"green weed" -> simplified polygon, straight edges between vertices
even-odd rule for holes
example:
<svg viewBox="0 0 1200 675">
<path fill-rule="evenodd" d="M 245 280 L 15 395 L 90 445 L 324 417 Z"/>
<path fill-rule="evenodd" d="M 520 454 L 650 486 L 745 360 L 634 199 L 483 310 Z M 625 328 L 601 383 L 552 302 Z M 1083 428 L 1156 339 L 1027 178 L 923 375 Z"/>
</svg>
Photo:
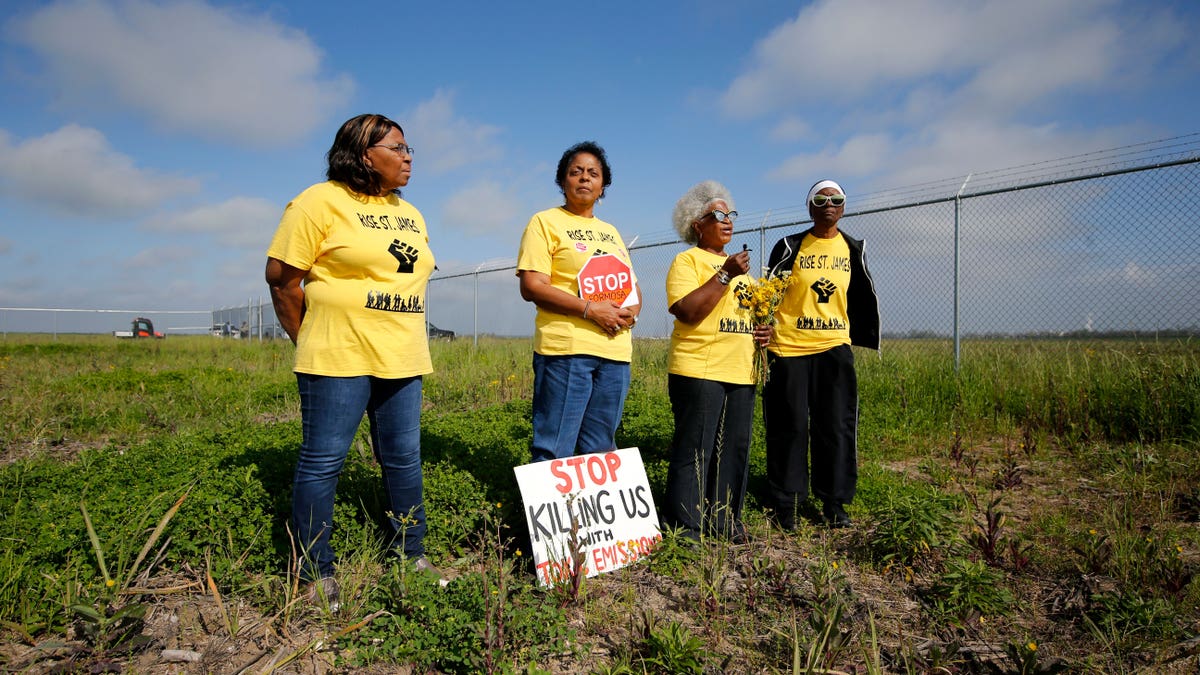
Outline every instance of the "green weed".
<svg viewBox="0 0 1200 675">
<path fill-rule="evenodd" d="M 1004 585 L 1004 578 L 1000 572 L 980 561 L 973 561 L 962 558 L 952 558 L 947 561 L 945 571 L 940 574 L 928 592 L 929 605 L 937 615 L 953 620 L 968 623 L 980 616 L 986 617 L 1009 614 L 1015 601 L 1012 594 Z"/>
<path fill-rule="evenodd" d="M 957 519 L 953 509 L 955 502 L 953 498 L 930 491 L 913 489 L 889 493 L 871 515 L 877 523 L 868 538 L 868 546 L 874 560 L 889 566 L 895 564 L 906 566 L 936 550 L 954 539 Z"/>
<path fill-rule="evenodd" d="M 668 622 L 662 627 L 654 626 L 648 614 L 645 619 L 644 642 L 642 649 L 642 662 L 647 672 L 668 675 L 702 674 L 709 659 L 703 643 L 678 622 Z"/>
</svg>

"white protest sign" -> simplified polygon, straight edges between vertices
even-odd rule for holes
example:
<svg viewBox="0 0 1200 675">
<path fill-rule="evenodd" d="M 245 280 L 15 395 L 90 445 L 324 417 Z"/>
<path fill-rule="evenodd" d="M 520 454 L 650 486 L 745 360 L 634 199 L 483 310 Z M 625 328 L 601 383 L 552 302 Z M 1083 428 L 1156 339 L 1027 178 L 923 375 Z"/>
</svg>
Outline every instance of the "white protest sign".
<svg viewBox="0 0 1200 675">
<path fill-rule="evenodd" d="M 657 516 L 641 456 L 637 447 L 602 453 L 588 454 L 518 466 L 514 469 L 524 505 L 538 578 L 541 584 L 548 586 L 569 579 L 575 563 L 589 577 L 621 568 L 649 554 L 661 539 Z"/>
</svg>

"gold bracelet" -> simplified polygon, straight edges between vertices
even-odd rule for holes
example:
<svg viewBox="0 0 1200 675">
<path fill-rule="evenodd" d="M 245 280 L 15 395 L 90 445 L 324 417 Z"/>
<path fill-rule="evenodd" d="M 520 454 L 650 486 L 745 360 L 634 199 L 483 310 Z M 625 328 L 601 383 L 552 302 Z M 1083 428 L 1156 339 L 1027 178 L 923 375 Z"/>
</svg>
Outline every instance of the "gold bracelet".
<svg viewBox="0 0 1200 675">
<path fill-rule="evenodd" d="M 586 319 L 587 317 L 587 313 L 590 306 L 590 300 L 589 300 L 585 302 L 585 307 L 583 311 L 582 318 Z"/>
</svg>

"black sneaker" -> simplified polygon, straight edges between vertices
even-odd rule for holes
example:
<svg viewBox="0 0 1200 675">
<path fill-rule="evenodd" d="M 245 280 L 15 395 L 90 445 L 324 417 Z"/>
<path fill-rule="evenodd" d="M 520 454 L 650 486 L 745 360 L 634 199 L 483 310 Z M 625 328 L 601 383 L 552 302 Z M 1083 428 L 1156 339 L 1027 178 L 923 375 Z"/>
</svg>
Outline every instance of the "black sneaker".
<svg viewBox="0 0 1200 675">
<path fill-rule="evenodd" d="M 768 517 L 776 526 L 786 532 L 793 532 L 796 528 L 795 515 L 793 510 L 784 511 L 779 509 L 771 509 L 768 513 Z"/>
<path fill-rule="evenodd" d="M 750 543 L 753 539 L 752 535 L 748 532 L 743 523 L 738 522 L 732 529 L 730 540 L 734 545 L 741 545 Z"/>
<path fill-rule="evenodd" d="M 826 503 L 823 508 L 822 513 L 823 518 L 826 525 L 831 528 L 846 528 L 852 526 L 852 521 L 840 503 Z"/>
</svg>

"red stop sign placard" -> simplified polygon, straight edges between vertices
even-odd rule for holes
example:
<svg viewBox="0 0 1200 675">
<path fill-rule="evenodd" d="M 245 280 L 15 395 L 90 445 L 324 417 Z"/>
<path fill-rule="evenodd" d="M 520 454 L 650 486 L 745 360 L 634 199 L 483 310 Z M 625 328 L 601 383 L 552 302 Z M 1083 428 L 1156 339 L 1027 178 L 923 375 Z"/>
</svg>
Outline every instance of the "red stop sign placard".
<svg viewBox="0 0 1200 675">
<path fill-rule="evenodd" d="M 622 260 L 611 253 L 591 257 L 581 268 L 577 278 L 580 297 L 593 302 L 611 301 L 621 305 L 634 289 L 634 282 L 631 268 Z"/>
</svg>

